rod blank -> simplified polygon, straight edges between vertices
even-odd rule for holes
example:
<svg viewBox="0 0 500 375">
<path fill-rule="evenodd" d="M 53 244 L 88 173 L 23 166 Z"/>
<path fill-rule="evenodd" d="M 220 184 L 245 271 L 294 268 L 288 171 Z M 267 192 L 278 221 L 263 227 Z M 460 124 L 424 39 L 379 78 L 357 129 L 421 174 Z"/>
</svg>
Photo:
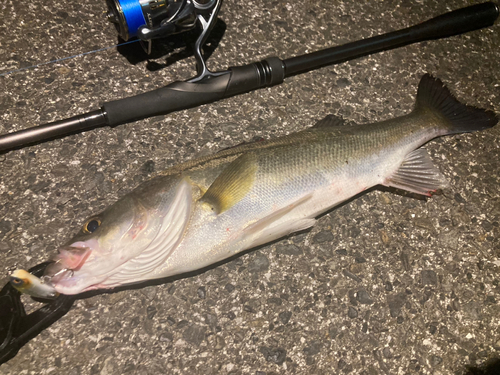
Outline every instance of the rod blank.
<svg viewBox="0 0 500 375">
<path fill-rule="evenodd" d="M 284 60 L 285 70 L 285 78 L 331 64 L 336 64 L 367 55 L 427 40 L 443 38 L 479 29 L 493 25 L 499 14 L 498 5 L 492 2 L 481 3 L 446 13 L 414 26 L 388 33 L 357 41 Z"/>
</svg>

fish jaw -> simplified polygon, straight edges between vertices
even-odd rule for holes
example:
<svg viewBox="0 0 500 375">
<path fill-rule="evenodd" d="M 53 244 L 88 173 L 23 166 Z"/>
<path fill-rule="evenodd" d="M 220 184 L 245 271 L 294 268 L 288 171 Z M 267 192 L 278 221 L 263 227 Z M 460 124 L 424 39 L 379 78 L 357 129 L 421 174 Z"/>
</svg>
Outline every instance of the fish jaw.
<svg viewBox="0 0 500 375">
<path fill-rule="evenodd" d="M 92 278 L 87 275 L 75 273 L 70 270 L 65 270 L 60 273 L 57 277 L 55 281 L 51 282 L 54 288 L 58 293 L 66 295 L 74 295 L 82 293 L 91 290 L 98 289 L 97 285 L 92 283 Z M 91 285 L 87 287 L 87 285 L 91 280 Z"/>
<path fill-rule="evenodd" d="M 98 242 L 95 238 L 85 241 L 78 241 L 64 247 L 60 248 L 52 259 L 53 263 L 48 266 L 44 273 L 43 279 L 48 281 L 52 284 L 56 291 L 62 294 L 76 294 L 82 291 L 80 273 L 85 273 L 86 264 L 94 250 L 98 250 Z"/>
</svg>

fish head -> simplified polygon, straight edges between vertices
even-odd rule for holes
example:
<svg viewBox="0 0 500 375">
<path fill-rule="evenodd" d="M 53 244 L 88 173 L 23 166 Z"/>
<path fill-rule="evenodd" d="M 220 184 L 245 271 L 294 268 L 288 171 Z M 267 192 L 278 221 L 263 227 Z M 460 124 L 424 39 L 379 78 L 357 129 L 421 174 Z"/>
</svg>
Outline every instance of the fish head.
<svg viewBox="0 0 500 375">
<path fill-rule="evenodd" d="M 43 278 L 44 282 L 50 282 L 57 291 L 62 294 L 76 294 L 86 291 L 99 288 L 99 284 L 115 271 L 120 266 L 138 254 L 133 249 L 141 249 L 141 241 L 145 240 L 143 233 L 148 224 L 148 218 L 147 211 L 134 195 L 128 195 L 123 198 L 98 215 L 92 216 L 86 220 L 77 234 L 70 240 L 57 250 L 51 259 L 53 263 L 46 268 Z"/>
<path fill-rule="evenodd" d="M 194 188 L 188 180 L 177 176 L 160 176 L 150 181 L 144 187 L 140 187 L 118 201 L 100 214 L 91 217 L 86 220 L 77 234 L 56 252 L 52 259 L 53 263 L 47 267 L 44 273 L 43 281 L 52 285 L 59 294 L 75 294 L 96 289 L 106 289 L 147 280 L 156 267 L 160 267 L 180 242 L 187 227 L 192 210 L 193 197 L 192 192 Z"/>
</svg>

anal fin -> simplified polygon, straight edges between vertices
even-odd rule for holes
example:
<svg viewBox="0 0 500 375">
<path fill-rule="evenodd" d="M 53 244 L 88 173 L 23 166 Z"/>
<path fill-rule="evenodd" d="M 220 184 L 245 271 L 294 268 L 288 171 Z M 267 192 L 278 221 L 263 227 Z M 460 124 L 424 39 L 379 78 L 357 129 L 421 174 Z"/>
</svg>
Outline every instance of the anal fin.
<svg viewBox="0 0 500 375">
<path fill-rule="evenodd" d="M 394 174 L 387 178 L 383 185 L 393 187 L 428 196 L 433 192 L 439 189 L 447 186 L 447 181 L 440 171 L 435 167 L 426 150 L 422 148 L 420 148 L 408 154 L 399 168 Z"/>
</svg>

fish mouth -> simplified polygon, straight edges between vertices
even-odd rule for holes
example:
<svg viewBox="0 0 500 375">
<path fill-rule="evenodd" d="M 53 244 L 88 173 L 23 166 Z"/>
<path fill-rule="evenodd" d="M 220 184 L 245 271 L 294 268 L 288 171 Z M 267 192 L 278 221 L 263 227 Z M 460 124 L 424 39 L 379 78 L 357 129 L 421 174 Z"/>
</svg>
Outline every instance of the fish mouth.
<svg viewBox="0 0 500 375">
<path fill-rule="evenodd" d="M 71 279 L 76 271 L 80 270 L 82 268 L 92 252 L 91 248 L 80 243 L 76 243 L 66 247 L 64 247 L 58 250 L 57 254 L 50 260 L 54 261 L 45 270 L 43 278 L 44 282 L 49 282 L 57 288 L 57 284 L 61 281 Z"/>
</svg>

